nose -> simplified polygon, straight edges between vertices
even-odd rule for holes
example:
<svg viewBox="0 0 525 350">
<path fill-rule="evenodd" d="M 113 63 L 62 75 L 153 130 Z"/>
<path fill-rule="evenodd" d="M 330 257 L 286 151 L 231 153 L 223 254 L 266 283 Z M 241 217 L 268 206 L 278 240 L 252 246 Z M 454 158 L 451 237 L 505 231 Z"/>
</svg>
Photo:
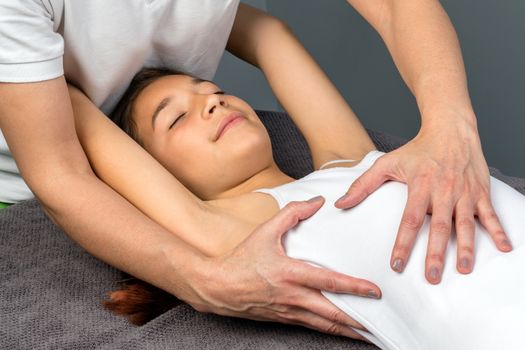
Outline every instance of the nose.
<svg viewBox="0 0 525 350">
<path fill-rule="evenodd" d="M 224 97 L 224 95 L 220 94 L 211 94 L 207 96 L 206 95 L 206 100 L 203 113 L 204 118 L 209 119 L 213 117 L 213 115 L 217 110 L 217 108 L 223 107 L 227 107 L 228 105 Z"/>
</svg>

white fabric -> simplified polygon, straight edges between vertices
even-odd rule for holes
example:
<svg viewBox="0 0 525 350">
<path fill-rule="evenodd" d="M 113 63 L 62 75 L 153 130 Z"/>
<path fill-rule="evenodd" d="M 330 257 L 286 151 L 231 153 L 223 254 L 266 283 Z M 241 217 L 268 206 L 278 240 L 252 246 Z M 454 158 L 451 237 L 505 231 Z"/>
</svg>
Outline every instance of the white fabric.
<svg viewBox="0 0 525 350">
<path fill-rule="evenodd" d="M 239 0 L 100 0 L 78 1 L 50 0 L 0 0 L 0 82 L 27 82 L 47 80 L 65 75 L 67 79 L 82 87 L 83 91 L 106 113 L 110 112 L 124 92 L 135 73 L 145 66 L 166 67 L 190 73 L 205 79 L 212 79 L 222 56 L 233 24 Z M 21 180 L 14 162 L 10 156 L 4 137 L 0 134 L 0 194 L 0 202 L 14 202 L 33 197 L 26 185 L 22 191 L 17 187 Z"/>
<path fill-rule="evenodd" d="M 523 332 L 525 324 L 525 196 L 498 180 L 491 177 L 491 194 L 495 209 L 514 247 L 512 253 L 502 253 L 497 250 L 486 231 L 477 223 L 476 230 L 476 260 L 474 271 L 469 275 L 461 275 L 456 270 L 456 243 L 454 239 L 449 243 L 442 283 L 438 285 L 431 285 L 423 278 L 430 217 L 427 217 L 415 244 L 413 252 L 404 272 L 399 274 L 391 270 L 389 261 L 407 196 L 406 185 L 396 182 L 388 182 L 357 207 L 346 211 L 335 208 L 333 204 L 348 188 L 354 180 L 373 164 L 383 153 L 374 150 L 353 168 L 340 167 L 317 171 L 297 181 L 272 189 L 259 190 L 273 196 L 282 207 L 291 201 L 308 199 L 322 194 L 327 200 L 319 212 L 288 233 L 284 239 L 285 249 L 289 256 L 354 276 L 367 279 L 379 285 L 383 293 L 381 300 L 329 293 L 323 293 L 332 302 L 366 327 L 371 333 L 361 332 L 384 350 L 428 350 L 459 349 L 464 350 L 523 349 Z"/>
</svg>

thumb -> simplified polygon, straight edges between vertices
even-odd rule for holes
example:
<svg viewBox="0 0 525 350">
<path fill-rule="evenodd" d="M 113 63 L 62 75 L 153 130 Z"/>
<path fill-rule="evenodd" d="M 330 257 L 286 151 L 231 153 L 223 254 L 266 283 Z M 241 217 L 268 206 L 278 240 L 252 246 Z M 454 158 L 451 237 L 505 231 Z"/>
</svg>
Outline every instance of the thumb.
<svg viewBox="0 0 525 350">
<path fill-rule="evenodd" d="M 377 160 L 373 165 L 373 166 L 364 173 L 353 182 L 346 194 L 337 200 L 334 205 L 340 209 L 347 209 L 355 206 L 360 203 L 376 190 L 385 182 L 389 179 L 387 173 L 389 173 L 389 169 L 383 165 L 384 161 Z"/>
<path fill-rule="evenodd" d="M 324 197 L 318 196 L 305 201 L 298 201 L 290 202 L 271 219 L 262 225 L 266 227 L 264 231 L 270 231 L 278 238 L 282 237 L 285 233 L 296 226 L 301 221 L 307 219 L 316 213 L 323 205 L 325 201 Z"/>
</svg>

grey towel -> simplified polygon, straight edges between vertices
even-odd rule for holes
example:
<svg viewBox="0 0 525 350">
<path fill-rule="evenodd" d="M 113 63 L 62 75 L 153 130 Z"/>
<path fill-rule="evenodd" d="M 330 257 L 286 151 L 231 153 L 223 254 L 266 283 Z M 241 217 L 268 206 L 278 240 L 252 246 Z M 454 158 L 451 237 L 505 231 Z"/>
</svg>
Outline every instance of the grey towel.
<svg viewBox="0 0 525 350">
<path fill-rule="evenodd" d="M 189 306 L 182 304 L 141 327 L 133 327 L 122 318 L 114 316 L 100 307 L 106 292 L 116 288 L 116 282 L 122 276 L 119 271 L 92 257 L 73 242 L 45 216 L 36 200 L 31 200 L 0 211 L 0 349 L 262 349 L 338 349 L 371 350 L 374 346 L 357 341 L 326 335 L 302 328 L 223 317 L 195 312 Z M 308 149 L 301 135 L 286 116 L 281 113 L 259 112 L 269 130 L 274 143 L 276 161 L 288 173 L 297 178 L 312 170 Z M 400 145 L 404 141 L 381 133 L 370 132 L 379 149 L 387 151 Z M 525 180 L 505 177 L 496 170 L 495 175 L 525 193 Z"/>
</svg>

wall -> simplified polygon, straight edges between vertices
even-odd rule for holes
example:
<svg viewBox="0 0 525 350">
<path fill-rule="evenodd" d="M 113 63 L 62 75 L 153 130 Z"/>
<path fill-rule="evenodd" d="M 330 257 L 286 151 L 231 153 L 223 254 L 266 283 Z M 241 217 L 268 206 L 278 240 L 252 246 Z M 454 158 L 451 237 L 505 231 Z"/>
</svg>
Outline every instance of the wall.
<svg viewBox="0 0 525 350">
<path fill-rule="evenodd" d="M 414 99 L 401 79 L 383 43 L 373 29 L 343 0 L 252 0 L 247 2 L 259 7 L 284 20 L 318 61 L 367 127 L 408 138 L 413 137 L 419 129 L 419 115 Z M 525 0 L 481 0 L 475 1 L 441 0 L 455 26 L 462 46 L 473 104 L 478 118 L 478 125 L 485 155 L 489 164 L 498 167 L 508 175 L 525 177 L 525 163 L 520 153 L 525 151 L 525 42 Z M 262 74 L 233 57 L 226 54 L 217 76 L 217 81 L 228 91 L 244 98 L 256 108 L 277 110 L 279 106 L 267 85 Z"/>
</svg>

